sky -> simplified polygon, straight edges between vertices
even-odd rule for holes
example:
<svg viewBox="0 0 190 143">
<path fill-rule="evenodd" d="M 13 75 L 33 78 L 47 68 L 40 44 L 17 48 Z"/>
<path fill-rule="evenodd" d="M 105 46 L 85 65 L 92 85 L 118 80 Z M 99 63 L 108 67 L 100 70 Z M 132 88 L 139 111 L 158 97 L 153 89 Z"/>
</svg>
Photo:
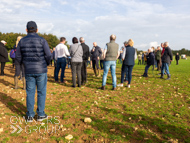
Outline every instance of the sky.
<svg viewBox="0 0 190 143">
<path fill-rule="evenodd" d="M 190 0 L 81 0 L 83 1 L 75 0 L 4 0 L 0 0 L 0 32 L 5 33 L 13 32 L 16 33 L 26 33 L 26 25 L 28 21 L 34 21 L 37 23 L 39 32 L 48 34 L 50 33 L 55 35 L 59 38 L 62 37 L 66 37 L 68 44 L 72 44 L 72 37 L 84 37 L 86 43 L 91 49 L 93 45 L 93 42 L 97 42 L 98 46 L 104 49 L 105 44 L 109 42 L 109 38 L 111 34 L 116 34 L 116 43 L 123 47 L 123 42 L 133 38 L 134 42 L 134 47 L 140 50 L 146 50 L 152 46 L 157 47 L 162 42 L 169 42 L 170 48 L 173 50 L 179 50 L 183 48 L 190 49 L 189 45 L 190 33 Z"/>
</svg>

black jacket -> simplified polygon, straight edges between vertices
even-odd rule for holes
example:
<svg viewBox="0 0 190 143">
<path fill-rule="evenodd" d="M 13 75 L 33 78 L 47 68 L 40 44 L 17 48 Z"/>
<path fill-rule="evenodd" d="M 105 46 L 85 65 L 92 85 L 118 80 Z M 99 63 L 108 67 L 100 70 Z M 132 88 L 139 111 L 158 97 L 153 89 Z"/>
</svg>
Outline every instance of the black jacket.
<svg viewBox="0 0 190 143">
<path fill-rule="evenodd" d="M 176 54 L 175 59 L 178 60 L 180 59 L 178 54 L 177 56 Z"/>
<path fill-rule="evenodd" d="M 15 61 L 16 59 L 19 63 L 23 63 L 25 68 L 25 73 L 28 74 L 34 74 L 47 73 L 47 65 L 49 65 L 51 58 L 51 53 L 47 42 L 44 38 L 40 37 L 37 33 L 28 33 L 27 36 L 21 39 L 17 47 L 16 56 Z"/>
<path fill-rule="evenodd" d="M 162 61 L 163 63 L 167 63 L 170 64 L 170 60 L 173 60 L 173 57 L 171 49 L 168 47 L 166 47 L 162 57 Z"/>
<path fill-rule="evenodd" d="M 155 57 L 153 52 L 151 52 L 146 56 L 147 60 L 147 65 L 154 65 L 154 63 Z"/>
<path fill-rule="evenodd" d="M 83 51 L 83 58 L 82 56 L 83 60 L 88 60 L 89 54 L 89 46 L 84 43 L 81 43 L 81 44 Z"/>
<path fill-rule="evenodd" d="M 5 48 L 4 44 L 0 42 L 0 62 L 9 62 L 7 49 Z"/>
<path fill-rule="evenodd" d="M 98 58 L 96 57 L 101 57 L 102 53 L 101 48 L 98 46 L 96 46 L 94 52 L 92 48 L 91 52 L 92 56 L 92 60 L 96 60 Z"/>
</svg>

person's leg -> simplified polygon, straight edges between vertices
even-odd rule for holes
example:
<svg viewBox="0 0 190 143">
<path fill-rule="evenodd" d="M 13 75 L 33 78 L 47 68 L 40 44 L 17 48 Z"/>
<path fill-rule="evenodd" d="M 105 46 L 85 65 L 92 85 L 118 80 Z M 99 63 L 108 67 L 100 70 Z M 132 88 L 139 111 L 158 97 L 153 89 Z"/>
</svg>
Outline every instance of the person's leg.
<svg viewBox="0 0 190 143">
<path fill-rule="evenodd" d="M 64 82 L 65 73 L 66 63 L 66 58 L 61 58 L 61 82 Z"/>
<path fill-rule="evenodd" d="M 84 85 L 85 79 L 84 80 L 85 76 L 85 71 L 84 67 L 85 69 L 84 65 L 85 61 L 83 61 L 81 67 L 81 81 L 82 85 Z M 78 75 L 78 72 L 77 73 Z"/>
<path fill-rule="evenodd" d="M 61 67 L 60 59 L 58 58 L 56 63 L 55 76 L 55 81 L 58 82 L 58 77 L 59 71 Z"/>
<path fill-rule="evenodd" d="M 169 69 L 169 64 L 167 63 L 165 63 L 165 70 L 168 76 L 169 74 L 170 76 Z"/>
<path fill-rule="evenodd" d="M 45 111 L 44 113 L 45 105 L 46 96 L 47 82 L 47 73 L 43 73 L 41 74 L 36 74 L 36 78 L 37 92 L 37 108 L 36 113 L 37 111 L 38 116 L 45 116 Z"/>
<path fill-rule="evenodd" d="M 116 72 L 115 74 L 116 68 L 116 61 L 110 61 L 110 65 L 112 78 L 112 82 L 113 88 L 116 88 L 117 79 L 116 78 Z"/>
<path fill-rule="evenodd" d="M 78 62 L 80 63 L 77 63 L 77 68 L 76 66 L 77 73 L 78 87 L 81 87 L 81 72 L 82 62 Z"/>
<path fill-rule="evenodd" d="M 16 89 L 20 88 L 18 86 L 18 77 L 20 74 L 20 64 L 15 64 L 15 72 L 14 79 L 15 89 Z"/>
<path fill-rule="evenodd" d="M 127 70 L 126 65 L 123 64 L 122 67 L 122 68 L 121 72 L 122 70 L 121 75 L 121 83 L 122 85 L 124 81 L 124 77 Z M 127 76 L 127 78 L 128 78 L 128 77 Z"/>
<path fill-rule="evenodd" d="M 76 63 L 75 62 L 71 62 L 72 67 L 71 65 L 72 73 L 72 77 L 73 87 L 76 87 Z"/>
<path fill-rule="evenodd" d="M 130 85 L 132 79 L 132 75 L 133 65 L 129 65 L 131 66 L 127 66 L 128 70 L 128 85 Z"/>
<path fill-rule="evenodd" d="M 36 83 L 36 81 L 35 77 L 31 74 L 27 74 L 25 75 L 26 83 L 26 93 L 27 95 L 26 100 L 27 110 L 26 115 L 29 117 L 34 117 L 35 113 L 34 111 L 35 97 Z"/>
<path fill-rule="evenodd" d="M 107 79 L 107 75 L 110 67 L 110 62 L 108 61 L 104 61 L 104 71 L 102 79 L 102 87 L 105 87 Z"/>
<path fill-rule="evenodd" d="M 145 70 L 145 74 L 147 75 L 148 74 L 148 70 L 150 66 L 151 65 L 146 65 Z"/>
<path fill-rule="evenodd" d="M 96 68 L 99 69 L 99 60 L 97 59 L 95 60 Z"/>
<path fill-rule="evenodd" d="M 94 60 L 92 60 L 92 64 L 95 76 L 97 75 L 96 70 L 96 61 Z"/>
<path fill-rule="evenodd" d="M 1 75 L 4 75 L 4 72 L 5 62 L 1 62 Z"/>
<path fill-rule="evenodd" d="M 166 63 L 162 63 L 161 70 L 161 77 L 159 78 L 163 78 L 164 76 L 165 64 Z"/>
<path fill-rule="evenodd" d="M 88 82 L 87 81 L 87 61 L 84 61 L 84 65 L 83 63 L 84 69 L 84 83 Z"/>
</svg>

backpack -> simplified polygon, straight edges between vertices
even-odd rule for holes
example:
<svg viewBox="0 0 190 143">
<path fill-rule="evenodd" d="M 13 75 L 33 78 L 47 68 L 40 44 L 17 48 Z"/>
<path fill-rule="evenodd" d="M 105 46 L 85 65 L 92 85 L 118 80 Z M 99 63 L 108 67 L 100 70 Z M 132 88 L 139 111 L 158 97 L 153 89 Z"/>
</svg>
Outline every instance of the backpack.
<svg viewBox="0 0 190 143">
<path fill-rule="evenodd" d="M 15 51 L 17 50 L 12 49 L 10 52 L 10 56 L 13 60 L 15 57 Z"/>
</svg>

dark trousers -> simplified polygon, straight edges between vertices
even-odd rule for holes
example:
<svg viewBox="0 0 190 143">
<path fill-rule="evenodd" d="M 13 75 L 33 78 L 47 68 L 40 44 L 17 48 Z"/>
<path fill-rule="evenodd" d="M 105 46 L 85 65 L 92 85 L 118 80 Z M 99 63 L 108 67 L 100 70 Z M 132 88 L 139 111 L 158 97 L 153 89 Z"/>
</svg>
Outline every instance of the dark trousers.
<svg viewBox="0 0 190 143">
<path fill-rule="evenodd" d="M 105 60 L 100 60 L 100 65 L 101 69 L 104 69 L 103 65 L 104 61 Z"/>
<path fill-rule="evenodd" d="M 157 69 L 158 71 L 161 70 L 161 59 L 159 60 L 157 60 Z"/>
<path fill-rule="evenodd" d="M 93 60 L 95 59 L 92 60 L 93 69 L 95 69 L 95 66 L 98 70 L 99 68 L 99 60 L 97 59 Z"/>
<path fill-rule="evenodd" d="M 132 83 L 131 82 L 132 76 L 132 72 L 134 65 L 124 65 L 123 63 L 122 69 L 121 82 L 122 84 L 124 80 L 124 76 L 127 71 L 128 84 Z"/>
<path fill-rule="evenodd" d="M 71 62 L 72 76 L 72 78 L 73 86 L 76 87 L 76 72 L 77 74 L 78 85 L 80 88 L 81 84 L 81 71 L 82 63 L 80 62 Z"/>
<path fill-rule="evenodd" d="M 138 60 L 138 66 L 140 64 L 141 66 L 141 60 Z"/>
<path fill-rule="evenodd" d="M 86 83 L 87 79 L 87 61 L 85 59 L 82 63 L 81 72 L 82 83 Z"/>
<path fill-rule="evenodd" d="M 24 66 L 23 64 L 15 64 L 15 76 L 20 76 L 25 77 Z"/>
<path fill-rule="evenodd" d="M 55 74 L 55 81 L 58 81 L 58 75 L 61 68 L 61 79 L 60 79 L 62 83 L 64 79 L 64 75 L 66 66 L 66 58 L 64 57 L 62 58 L 58 58 L 57 60 Z"/>
<path fill-rule="evenodd" d="M 142 66 L 144 63 L 144 59 L 142 59 Z"/>
<path fill-rule="evenodd" d="M 178 65 L 178 61 L 180 60 L 176 60 L 176 65 Z"/>
<path fill-rule="evenodd" d="M 145 70 L 145 74 L 148 74 L 148 70 L 151 65 L 146 65 Z M 154 66 L 154 65 L 153 64 L 153 66 Z"/>
<path fill-rule="evenodd" d="M 4 74 L 5 62 L 1 62 L 1 75 L 5 75 Z"/>
<path fill-rule="evenodd" d="M 15 63 L 15 58 L 12 58 L 12 65 L 14 69 Z"/>
</svg>

